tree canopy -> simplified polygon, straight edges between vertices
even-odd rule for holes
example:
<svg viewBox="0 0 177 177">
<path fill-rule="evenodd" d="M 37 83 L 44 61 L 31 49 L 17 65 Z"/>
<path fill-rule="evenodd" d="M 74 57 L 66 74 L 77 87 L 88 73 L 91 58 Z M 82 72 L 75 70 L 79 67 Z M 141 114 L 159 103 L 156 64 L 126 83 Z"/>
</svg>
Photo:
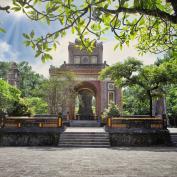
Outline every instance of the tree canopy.
<svg viewBox="0 0 177 177">
<path fill-rule="evenodd" d="M 140 86 L 136 85 L 136 86 L 127 87 L 123 89 L 123 99 L 122 97 L 123 105 L 123 114 L 126 115 L 148 115 L 149 113 L 149 104 L 147 95 L 144 89 L 143 90 Z"/>
<path fill-rule="evenodd" d="M 130 41 L 134 40 L 138 41 L 137 47 L 141 53 L 148 52 L 152 52 L 157 53 L 171 49 L 176 50 L 177 46 L 177 4 L 175 0 L 97 0 L 87 0 L 79 1 L 69 0 L 65 1 L 59 0 L 13 0 L 13 6 L 11 9 L 15 11 L 22 11 L 30 19 L 36 21 L 44 21 L 49 25 L 55 21 L 59 26 L 56 31 L 49 31 L 45 36 L 36 36 L 34 30 L 29 34 L 23 34 L 26 39 L 25 45 L 32 47 L 36 52 L 36 57 L 41 57 L 42 61 L 53 59 L 50 53 L 51 50 L 56 48 L 58 40 L 67 34 L 68 31 L 72 31 L 72 33 L 77 35 L 83 47 L 90 51 L 92 50 L 96 39 L 102 40 L 106 33 L 112 33 L 117 41 L 115 48 L 119 47 L 122 48 L 123 44 L 129 45 Z M 10 7 L 1 7 L 0 10 L 8 10 Z M 90 34 L 94 37 L 89 40 Z"/>
<path fill-rule="evenodd" d="M 73 103 L 75 96 L 75 87 L 76 83 L 74 74 L 68 71 L 64 72 L 59 74 L 61 75 L 53 76 L 51 76 L 51 78 L 45 81 L 42 86 L 43 94 L 43 98 L 47 101 L 48 105 L 48 110 L 50 114 L 57 114 L 61 112 L 65 112 L 67 107 Z"/>
<path fill-rule="evenodd" d="M 19 100 L 21 92 L 19 90 L 12 86 L 7 83 L 6 81 L 0 80 L 0 112 L 7 112 L 7 110 L 13 107 L 13 104 L 14 102 Z"/>
<path fill-rule="evenodd" d="M 32 68 L 28 62 L 24 61 L 17 63 L 17 67 L 20 73 L 20 79 L 19 88 L 21 92 L 22 96 L 23 97 L 27 97 L 32 96 L 36 97 L 40 96 L 40 87 L 44 80 L 45 80 L 44 76 L 37 73 L 32 70 Z M 7 79 L 7 75 L 11 67 L 11 63 L 9 62 L 0 62 L 0 78 L 5 80 Z"/>
<path fill-rule="evenodd" d="M 30 66 L 28 62 L 23 61 L 23 62 L 18 63 L 17 66 L 20 73 L 20 80 L 19 89 L 21 90 L 23 98 L 24 97 L 35 96 L 33 97 L 39 96 L 40 92 L 41 91 L 39 91 L 42 84 L 45 79 L 44 76 L 41 75 L 33 71 L 31 66 Z"/>
<path fill-rule="evenodd" d="M 133 58 L 129 58 L 123 63 L 118 62 L 118 63 L 112 66 L 106 68 L 101 71 L 101 79 L 105 79 L 107 77 L 111 78 L 117 85 L 121 87 L 132 86 L 136 86 L 136 85 L 140 86 L 144 90 L 146 94 L 149 99 L 150 110 L 149 111 L 152 116 L 152 102 L 153 97 L 161 97 L 164 93 L 164 86 L 172 84 L 177 83 L 177 60 L 172 60 L 168 62 L 165 62 L 159 65 L 160 66 L 155 65 L 151 65 L 143 66 L 143 65 L 140 61 Z"/>
<path fill-rule="evenodd" d="M 10 63 L 8 62 L 4 62 L 0 61 L 0 79 L 7 79 L 7 75 L 10 68 Z"/>
<path fill-rule="evenodd" d="M 22 115 L 39 114 L 47 113 L 47 102 L 44 101 L 43 96 L 42 84 L 44 83 L 46 79 L 41 75 L 33 71 L 31 66 L 30 66 L 28 62 L 22 61 L 24 62 L 17 63 L 17 66 L 19 70 L 20 74 L 20 80 L 19 87 L 18 89 L 8 84 L 5 80 L 7 79 L 7 75 L 11 67 L 11 63 L 9 62 L 0 62 L 0 78 L 4 80 L 0 80 L 0 112 L 4 111 L 9 113 L 9 115 L 18 116 Z"/>
</svg>

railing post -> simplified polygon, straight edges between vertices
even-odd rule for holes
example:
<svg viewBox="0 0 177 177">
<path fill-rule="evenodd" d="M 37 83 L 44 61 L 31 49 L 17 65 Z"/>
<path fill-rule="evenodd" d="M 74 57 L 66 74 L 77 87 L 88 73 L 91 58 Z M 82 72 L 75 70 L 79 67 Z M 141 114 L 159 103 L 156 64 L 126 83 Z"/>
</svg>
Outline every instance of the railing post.
<svg viewBox="0 0 177 177">
<path fill-rule="evenodd" d="M 111 129 L 112 125 L 112 118 L 110 116 L 108 119 L 108 127 L 110 127 Z"/>
<path fill-rule="evenodd" d="M 1 128 L 5 127 L 4 126 L 4 118 L 2 116 L 1 121 Z"/>
<path fill-rule="evenodd" d="M 58 127 L 62 127 L 62 118 L 60 117 L 58 117 Z"/>
<path fill-rule="evenodd" d="M 0 128 L 4 128 L 5 126 L 6 119 L 6 115 L 0 115 L 1 116 L 3 117 L 0 117 L 1 121 L 1 123 Z"/>
<path fill-rule="evenodd" d="M 163 129 L 167 129 L 167 118 L 166 114 L 163 114 L 162 117 L 162 123 Z"/>
<path fill-rule="evenodd" d="M 39 126 L 41 129 L 42 127 L 42 123 L 40 121 Z"/>
<path fill-rule="evenodd" d="M 21 128 L 21 124 L 20 121 L 17 125 L 18 128 Z"/>
</svg>

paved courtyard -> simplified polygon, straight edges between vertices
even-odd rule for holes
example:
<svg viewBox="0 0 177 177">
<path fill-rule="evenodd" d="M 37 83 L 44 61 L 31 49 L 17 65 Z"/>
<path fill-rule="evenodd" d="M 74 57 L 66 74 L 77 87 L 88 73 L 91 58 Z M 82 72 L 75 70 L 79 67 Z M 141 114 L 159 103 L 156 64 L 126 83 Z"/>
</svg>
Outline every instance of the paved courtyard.
<svg viewBox="0 0 177 177">
<path fill-rule="evenodd" d="M 94 148 L 63 148 L 41 147 L 0 147 L 0 177 L 56 177 L 116 177 L 137 177 L 135 176 L 143 177 L 177 177 L 177 148 L 173 147 L 134 147 L 130 148 L 126 147 L 118 148 L 100 148 L 102 149 Z"/>
</svg>

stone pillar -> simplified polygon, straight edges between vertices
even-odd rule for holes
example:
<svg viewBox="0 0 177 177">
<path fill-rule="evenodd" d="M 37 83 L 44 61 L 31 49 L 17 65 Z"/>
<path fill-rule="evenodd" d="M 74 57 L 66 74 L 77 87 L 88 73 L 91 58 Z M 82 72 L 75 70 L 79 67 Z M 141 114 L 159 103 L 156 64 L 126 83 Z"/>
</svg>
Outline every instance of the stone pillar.
<svg viewBox="0 0 177 177">
<path fill-rule="evenodd" d="M 164 115 L 165 114 L 166 115 L 167 114 L 166 109 L 166 104 L 165 97 L 161 97 L 163 98 L 159 98 L 153 101 L 153 110 L 152 111 L 154 116 L 157 115 Z"/>
<path fill-rule="evenodd" d="M 107 106 L 107 82 L 106 81 L 102 81 L 100 82 L 101 90 L 101 104 L 100 102 L 101 106 L 101 112 L 103 112 Z"/>
</svg>

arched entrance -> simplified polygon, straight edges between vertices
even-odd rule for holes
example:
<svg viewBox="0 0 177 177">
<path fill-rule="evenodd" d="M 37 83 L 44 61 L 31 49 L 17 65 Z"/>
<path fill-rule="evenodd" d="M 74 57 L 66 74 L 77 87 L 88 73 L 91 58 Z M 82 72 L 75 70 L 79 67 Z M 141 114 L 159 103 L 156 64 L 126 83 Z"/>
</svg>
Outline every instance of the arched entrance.
<svg viewBox="0 0 177 177">
<path fill-rule="evenodd" d="M 76 115 L 78 115 L 80 120 L 93 120 L 96 114 L 96 104 L 95 93 L 91 90 L 87 88 L 83 88 L 78 91 L 78 94 L 76 98 L 75 105 L 75 111 Z"/>
<path fill-rule="evenodd" d="M 86 120 L 94 120 L 98 114 L 98 105 L 97 107 L 98 99 L 99 99 L 97 90 L 94 84 L 95 83 L 87 82 L 81 82 L 76 88 L 77 95 L 75 99 L 75 110 L 74 108 L 75 119 Z"/>
</svg>

